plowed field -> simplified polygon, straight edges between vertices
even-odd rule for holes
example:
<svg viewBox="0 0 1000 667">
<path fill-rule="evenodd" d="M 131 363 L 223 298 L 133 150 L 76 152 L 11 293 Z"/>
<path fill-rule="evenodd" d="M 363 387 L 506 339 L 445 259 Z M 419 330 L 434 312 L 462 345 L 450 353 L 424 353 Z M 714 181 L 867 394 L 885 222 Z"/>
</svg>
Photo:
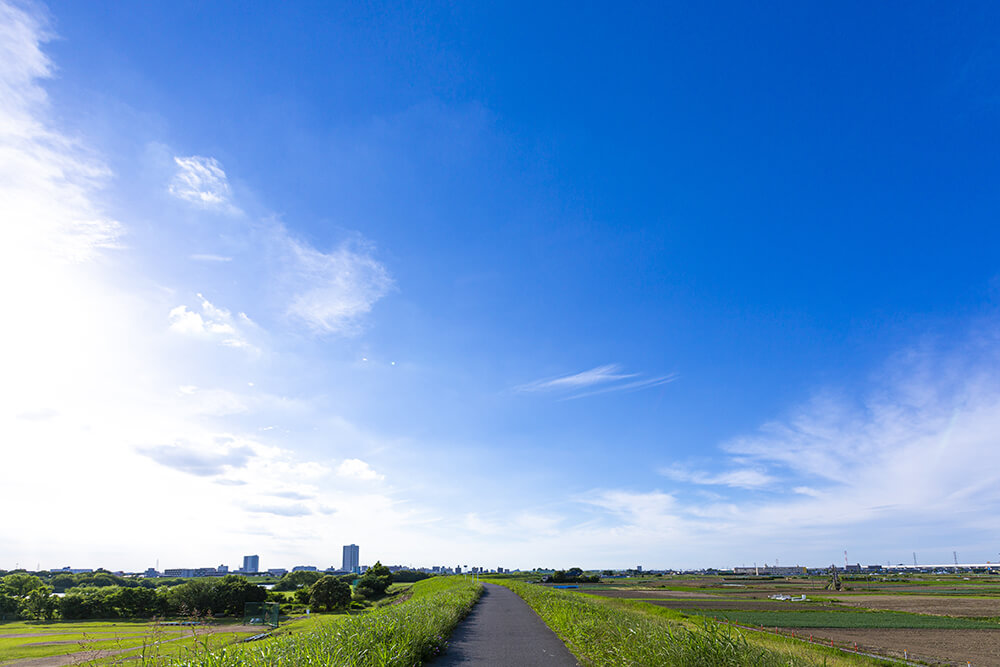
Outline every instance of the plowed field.
<svg viewBox="0 0 1000 667">
<path fill-rule="evenodd" d="M 852 595 L 837 598 L 841 604 L 870 609 L 900 611 L 958 617 L 1000 617 L 1000 599 L 899 595 Z"/>
<path fill-rule="evenodd" d="M 1000 630 L 943 630 L 921 629 L 835 629 L 817 628 L 807 631 L 817 640 L 833 640 L 839 644 L 849 646 L 856 642 L 861 650 L 902 659 L 905 648 L 910 658 L 936 664 L 965 666 L 967 662 L 973 665 L 1000 665 Z M 797 636 L 803 636 L 803 629 L 793 629 Z"/>
</svg>

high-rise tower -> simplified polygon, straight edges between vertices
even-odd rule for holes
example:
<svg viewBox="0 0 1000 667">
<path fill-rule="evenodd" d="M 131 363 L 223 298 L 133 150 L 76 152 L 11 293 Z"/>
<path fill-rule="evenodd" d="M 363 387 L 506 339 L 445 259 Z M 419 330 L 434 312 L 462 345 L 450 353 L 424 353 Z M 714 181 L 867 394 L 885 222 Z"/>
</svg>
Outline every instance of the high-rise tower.
<svg viewBox="0 0 1000 667">
<path fill-rule="evenodd" d="M 243 557 L 243 566 L 242 570 L 244 574 L 251 573 L 255 573 L 259 572 L 259 555 L 249 555 Z"/>
<path fill-rule="evenodd" d="M 357 544 L 343 545 L 343 560 L 342 569 L 348 572 L 358 573 L 360 571 L 359 556 L 359 548 Z"/>
</svg>

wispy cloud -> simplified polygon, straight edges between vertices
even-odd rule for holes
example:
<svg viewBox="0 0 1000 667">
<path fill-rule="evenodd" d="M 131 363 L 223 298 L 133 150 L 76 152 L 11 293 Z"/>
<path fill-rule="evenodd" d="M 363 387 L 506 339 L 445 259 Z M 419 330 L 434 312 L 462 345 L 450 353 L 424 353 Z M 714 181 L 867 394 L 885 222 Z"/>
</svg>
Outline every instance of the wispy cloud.
<svg viewBox="0 0 1000 667">
<path fill-rule="evenodd" d="M 232 261 L 232 257 L 213 254 L 192 254 L 189 258 L 195 261 L 210 262 L 228 262 Z"/>
<path fill-rule="evenodd" d="M 661 474 L 672 480 L 702 485 L 717 485 L 748 489 L 761 488 L 775 483 L 775 478 L 758 467 L 746 467 L 711 473 L 699 470 L 695 470 L 678 465 L 674 465 L 660 470 Z"/>
<path fill-rule="evenodd" d="M 619 364 L 608 364 L 574 374 L 538 380 L 514 387 L 516 391 L 533 393 L 548 392 L 561 394 L 563 398 L 580 398 L 605 393 L 621 391 L 634 391 L 666 384 L 675 380 L 674 374 L 649 378 L 642 378 L 640 373 L 625 373 Z"/>
<path fill-rule="evenodd" d="M 239 214 L 239 209 L 232 204 L 231 190 L 226 173 L 215 158 L 199 156 L 173 158 L 178 169 L 168 189 L 171 194 L 178 198 L 201 207 Z"/>
<path fill-rule="evenodd" d="M 384 475 L 382 475 L 373 470 L 367 462 L 359 459 L 345 459 L 337 468 L 337 473 L 339 477 L 351 478 L 366 481 L 375 481 L 384 479 Z"/>
<path fill-rule="evenodd" d="M 951 355 L 933 350 L 909 351 L 895 359 L 861 397 L 840 395 L 828 390 L 755 432 L 726 442 L 721 447 L 724 453 L 714 470 L 674 465 L 659 471 L 669 479 L 713 487 L 711 495 L 677 489 L 670 493 L 616 489 L 595 491 L 577 498 L 577 502 L 609 512 L 610 520 L 596 525 L 614 528 L 614 539 L 633 539 L 650 547 L 657 542 L 647 537 L 652 529 L 671 531 L 684 541 L 697 540 L 701 553 L 711 545 L 736 558 L 790 550 L 813 563 L 830 552 L 830 544 L 864 544 L 868 553 L 883 554 L 921 544 L 919 535 L 935 536 L 928 542 L 940 550 L 942 541 L 959 535 L 970 551 L 990 552 L 989 542 L 968 544 L 968 535 L 985 535 L 1000 529 L 996 510 L 1000 505 L 1000 450 L 994 445 L 1000 426 L 1000 352 L 990 335 L 977 342 L 967 342 L 960 353 Z M 576 529 L 599 542 L 609 537 Z"/>
<path fill-rule="evenodd" d="M 282 247 L 286 279 L 290 294 L 287 312 L 293 319 L 303 323 L 316 334 L 352 335 L 360 331 L 363 319 L 372 309 L 373 305 L 390 291 L 394 283 L 385 267 L 373 257 L 370 245 L 359 239 L 344 242 L 330 252 L 322 252 L 305 243 L 290 237 L 284 228 L 279 228 L 277 238 Z"/>
<path fill-rule="evenodd" d="M 0 248 L 0 272 L 9 269 L 16 274 L 36 262 L 38 256 L 74 261 L 90 259 L 99 249 L 117 247 L 123 227 L 102 211 L 94 198 L 110 174 L 107 168 L 78 142 L 54 129 L 48 119 L 48 98 L 39 81 L 51 76 L 52 66 L 40 46 L 51 37 L 43 18 L 12 4 L 0 1 L 0 199 L 3 209 L 4 242 Z"/>
<path fill-rule="evenodd" d="M 260 505 L 247 505 L 246 510 L 252 512 L 287 517 L 292 517 L 307 516 L 313 514 L 312 510 L 304 505 L 300 504 L 276 505 L 258 504 Z"/>
<path fill-rule="evenodd" d="M 248 411 L 248 407 L 243 399 L 235 393 L 221 389 L 203 389 L 193 386 L 185 386 L 180 388 L 180 394 L 188 399 L 192 405 L 194 414 L 213 416 L 224 416 L 244 413 Z"/>
</svg>

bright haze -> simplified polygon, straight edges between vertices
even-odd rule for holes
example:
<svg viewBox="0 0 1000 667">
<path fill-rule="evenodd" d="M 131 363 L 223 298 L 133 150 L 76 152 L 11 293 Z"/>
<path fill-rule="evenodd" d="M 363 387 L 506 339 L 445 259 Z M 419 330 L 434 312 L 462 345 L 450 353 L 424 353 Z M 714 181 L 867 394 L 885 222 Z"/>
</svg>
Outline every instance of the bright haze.
<svg viewBox="0 0 1000 667">
<path fill-rule="evenodd" d="M 261 568 L 340 564 L 341 544 L 360 544 L 362 562 L 503 567 L 682 567 L 843 562 L 884 563 L 998 560 L 1000 520 L 1000 7 L 994 3 L 777 3 L 698 3 L 685 7 L 451 3 L 0 2 L 0 286 L 4 314 L 0 335 L 0 568 L 106 567 L 120 569 L 238 565 L 244 554 L 260 554 Z"/>
</svg>

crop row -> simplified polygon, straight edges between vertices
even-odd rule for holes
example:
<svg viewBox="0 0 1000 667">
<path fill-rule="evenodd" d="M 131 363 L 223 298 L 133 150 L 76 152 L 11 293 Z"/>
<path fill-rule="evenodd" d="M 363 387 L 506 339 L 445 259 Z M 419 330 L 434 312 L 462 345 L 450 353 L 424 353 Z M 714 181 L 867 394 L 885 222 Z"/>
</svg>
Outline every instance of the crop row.
<svg viewBox="0 0 1000 667">
<path fill-rule="evenodd" d="M 924 629 L 1000 629 L 1000 624 L 992 621 L 889 611 L 863 611 L 859 610 L 825 611 L 792 610 L 788 611 L 732 611 L 697 609 L 684 609 L 686 613 L 697 614 L 746 625 L 772 627 L 799 628 L 867 628 L 880 629 L 901 628 Z"/>
</svg>

